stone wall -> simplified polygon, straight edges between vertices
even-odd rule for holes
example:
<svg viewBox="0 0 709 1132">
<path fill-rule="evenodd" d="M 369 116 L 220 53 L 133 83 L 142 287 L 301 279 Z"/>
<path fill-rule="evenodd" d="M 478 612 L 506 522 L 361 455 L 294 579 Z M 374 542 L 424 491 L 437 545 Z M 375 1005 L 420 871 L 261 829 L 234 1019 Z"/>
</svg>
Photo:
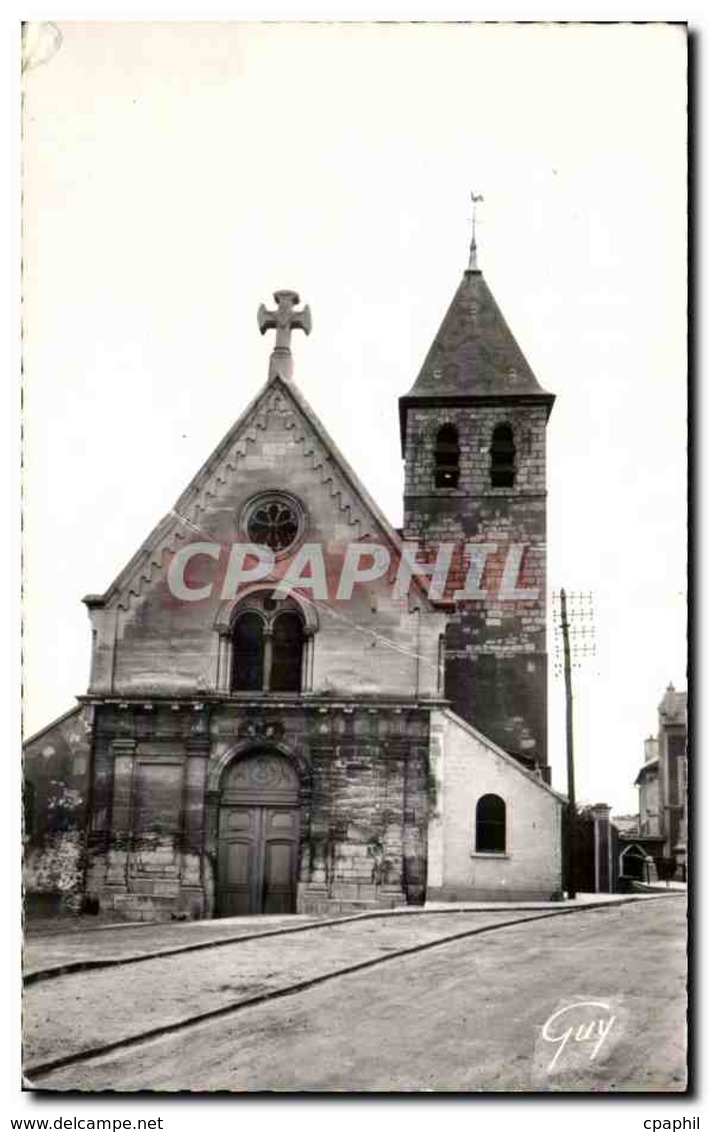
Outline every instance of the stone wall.
<svg viewBox="0 0 709 1132">
<path fill-rule="evenodd" d="M 156 530 L 127 573 L 122 586 L 106 600 L 89 599 L 94 638 L 90 693 L 150 697 L 156 693 L 199 694 L 217 691 L 220 685 L 218 622 L 226 616 L 221 593 L 231 544 L 246 541 L 241 522 L 244 509 L 256 492 L 286 491 L 301 501 L 305 512 L 304 541 L 322 547 L 327 573 L 327 596 L 314 601 L 318 628 L 313 639 L 312 692 L 327 695 L 432 696 L 438 692 L 438 638 L 445 620 L 433 612 L 422 618 L 414 595 L 396 599 L 392 592 L 395 563 L 389 575 L 355 590 L 350 600 L 336 601 L 337 586 L 347 545 L 366 540 L 386 545 L 387 536 L 314 434 L 307 419 L 282 387 L 268 389 L 252 418 L 242 426 L 212 468 Z M 219 563 L 205 555 L 193 558 L 185 575 L 188 588 L 212 585 L 210 596 L 196 602 L 176 599 L 168 583 L 168 568 L 176 549 L 200 540 L 223 548 Z M 275 581 L 285 573 L 292 555 L 276 561 Z M 303 586 L 306 601 L 314 594 Z"/>
<path fill-rule="evenodd" d="M 222 703 L 187 701 L 96 704 L 96 752 L 88 887 L 104 907 L 132 919 L 215 915 L 220 781 L 231 759 L 259 751 L 283 752 L 297 768 L 301 783 L 301 836 L 298 896 L 300 911 L 320 911 L 421 901 L 426 880 L 426 836 L 430 783 L 428 769 L 428 710 L 410 705 L 281 701 L 273 697 L 267 702 Z"/>
<path fill-rule="evenodd" d="M 445 692 L 456 712 L 527 765 L 547 767 L 546 703 L 547 669 L 546 636 L 546 484 L 545 451 L 546 408 L 541 404 L 502 406 L 409 408 L 407 415 L 405 512 L 405 537 L 430 547 L 431 556 L 439 543 L 454 542 L 457 548 L 446 597 L 464 586 L 469 560 L 462 547 L 471 542 L 497 548 L 488 555 L 481 583 L 485 598 L 456 602 L 447 628 Z M 436 489 L 434 478 L 434 445 L 439 426 L 449 422 L 457 425 L 460 448 L 460 476 L 457 488 Z M 516 449 L 516 479 L 512 489 L 490 486 L 490 447 L 493 430 L 500 422 L 513 426 Z M 518 591 L 531 591 L 528 596 L 506 597 L 501 584 L 511 546 L 523 548 L 512 582 Z"/>
<path fill-rule="evenodd" d="M 23 755 L 24 833 L 24 892 L 27 912 L 80 911 L 82 901 L 85 861 L 84 827 L 87 801 L 91 747 L 91 709 L 77 707 L 26 742 Z"/>
</svg>

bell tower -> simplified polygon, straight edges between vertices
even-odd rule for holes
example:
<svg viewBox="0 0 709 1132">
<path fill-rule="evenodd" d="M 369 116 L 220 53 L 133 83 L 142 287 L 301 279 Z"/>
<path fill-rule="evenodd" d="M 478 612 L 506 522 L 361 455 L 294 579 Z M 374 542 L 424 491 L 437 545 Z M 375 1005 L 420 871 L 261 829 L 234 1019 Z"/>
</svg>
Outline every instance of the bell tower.
<svg viewBox="0 0 709 1132">
<path fill-rule="evenodd" d="M 449 617 L 445 639 L 445 694 L 455 712 L 531 769 L 539 769 L 547 781 L 546 514 L 546 427 L 555 397 L 542 389 L 511 332 L 477 264 L 474 234 L 470 262 L 412 388 L 399 402 L 402 450 L 405 461 L 404 536 L 434 554 L 441 543 L 454 543 L 458 577 L 445 593 Z"/>
</svg>

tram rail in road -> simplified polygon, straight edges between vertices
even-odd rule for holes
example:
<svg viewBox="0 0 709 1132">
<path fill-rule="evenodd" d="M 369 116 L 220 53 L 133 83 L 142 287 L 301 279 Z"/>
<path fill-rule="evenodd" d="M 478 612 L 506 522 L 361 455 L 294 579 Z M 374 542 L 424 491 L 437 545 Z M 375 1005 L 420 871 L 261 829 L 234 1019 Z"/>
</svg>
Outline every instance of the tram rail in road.
<svg viewBox="0 0 709 1132">
<path fill-rule="evenodd" d="M 245 932 L 153 951 L 141 951 L 126 955 L 93 957 L 84 957 L 26 971 L 23 976 L 23 985 L 27 987 L 41 981 L 71 974 L 148 961 L 156 958 L 173 956 L 283 935 L 322 929 L 335 925 L 392 917 L 489 914 L 493 911 L 503 912 L 503 907 L 498 904 L 473 908 L 457 905 L 435 909 L 419 908 L 387 909 L 313 920 L 305 923 L 283 924 L 263 931 Z M 560 914 L 608 906 L 616 907 L 642 899 L 647 899 L 650 893 L 642 896 L 630 895 L 624 899 L 610 902 L 555 906 L 552 914 Z M 143 928 L 156 926 L 143 922 L 133 925 L 110 925 L 117 928 L 134 927 Z M 512 907 L 508 910 L 533 911 L 534 905 Z M 651 899 L 671 894 L 653 893 Z M 47 939 L 56 939 L 56 934 L 52 933 Z"/>
<path fill-rule="evenodd" d="M 298 994 L 330 981 L 472 937 L 502 930 L 510 927 L 577 913 L 610 911 L 623 904 L 645 902 L 649 897 L 629 896 L 626 900 L 597 904 L 564 905 L 537 912 L 520 910 L 504 919 L 472 926 L 437 937 L 390 950 L 304 978 L 297 978 L 283 985 L 248 994 L 206 1010 L 194 1011 L 182 1017 L 104 1042 L 98 1042 L 56 1057 L 46 1058 L 25 1066 L 25 1073 L 29 1084 L 55 1070 L 82 1063 L 131 1047 L 137 1046 L 276 999 Z M 36 972 L 34 980 L 30 975 L 25 996 L 32 996 L 46 979 L 60 979 L 65 976 L 109 966 L 121 967 L 135 963 L 145 963 L 213 948 L 236 947 L 259 940 L 297 933 L 321 932 L 378 919 L 384 921 L 411 917 L 440 917 L 460 909 L 412 910 L 405 912 L 378 912 L 269 930 L 265 932 L 207 941 L 154 953 L 102 960 L 86 960 L 83 967 L 51 968 L 45 973 Z M 664 893 L 654 899 L 667 899 Z M 498 905 L 496 913 L 505 915 Z M 468 916 L 477 914 L 468 908 Z"/>
</svg>

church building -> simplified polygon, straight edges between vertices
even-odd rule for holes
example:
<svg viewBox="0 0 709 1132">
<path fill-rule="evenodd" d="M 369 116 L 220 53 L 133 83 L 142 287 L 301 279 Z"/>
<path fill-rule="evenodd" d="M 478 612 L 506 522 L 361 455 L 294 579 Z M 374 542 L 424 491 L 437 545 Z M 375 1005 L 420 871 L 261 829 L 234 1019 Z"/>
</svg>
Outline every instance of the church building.
<svg viewBox="0 0 709 1132">
<path fill-rule="evenodd" d="M 276 310 L 259 309 L 259 329 L 276 334 L 266 382 L 185 490 L 105 593 L 84 597 L 91 623 L 92 658 L 89 687 L 74 709 L 25 743 L 26 893 L 29 907 L 100 911 L 132 920 L 295 912 L 326 913 L 446 900 L 551 899 L 560 894 L 562 796 L 552 789 L 547 758 L 546 549 L 546 427 L 554 398 L 540 387 L 472 257 L 415 382 L 400 400 L 401 445 L 405 468 L 403 531 L 392 528 L 293 381 L 292 336 L 311 329 L 310 312 L 290 290 L 275 293 Z"/>
</svg>

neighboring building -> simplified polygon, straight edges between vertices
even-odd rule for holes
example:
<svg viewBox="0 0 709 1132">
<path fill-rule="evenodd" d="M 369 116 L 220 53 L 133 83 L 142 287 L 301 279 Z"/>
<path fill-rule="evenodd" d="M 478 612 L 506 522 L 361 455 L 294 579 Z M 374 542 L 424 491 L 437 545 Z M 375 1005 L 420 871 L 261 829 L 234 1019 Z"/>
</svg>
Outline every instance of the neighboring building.
<svg viewBox="0 0 709 1132">
<path fill-rule="evenodd" d="M 639 831 L 639 814 L 615 815 L 612 821 L 619 833 L 626 834 L 637 834 Z"/>
<path fill-rule="evenodd" d="M 628 870 L 647 873 L 651 858 L 653 870 L 669 879 L 686 879 L 686 811 L 687 774 L 686 770 L 687 710 L 686 692 L 677 692 L 670 683 L 658 708 L 658 735 L 646 738 L 644 748 L 644 762 L 635 780 L 639 795 L 638 829 L 622 833 L 620 844 L 620 875 L 630 875 Z"/>
<path fill-rule="evenodd" d="M 34 808 L 28 831 L 28 892 L 61 891 L 130 918 L 343 909 L 457 898 L 552 898 L 561 889 L 561 815 L 564 799 L 549 786 L 546 741 L 546 424 L 554 398 L 540 388 L 474 262 L 461 283 L 412 391 L 401 400 L 401 436 L 406 465 L 404 536 L 434 557 L 441 542 L 456 544 L 449 583 L 431 600 L 420 583 L 398 593 L 390 577 L 405 551 L 400 537 L 384 517 L 291 379 L 290 330 L 310 328 L 294 292 L 277 292 L 277 312 L 259 311 L 260 328 L 278 330 L 267 381 L 176 503 L 104 594 L 85 597 L 92 624 L 91 682 L 77 709 L 25 744 L 26 777 Z M 334 592 L 351 543 L 371 566 L 383 547 L 392 568 L 338 600 Z M 233 592 L 234 570 L 255 565 L 229 553 L 244 542 L 272 550 L 274 571 Z M 53 824 L 35 811 L 58 790 L 75 798 L 75 822 Z M 326 547 L 326 569 L 319 578 L 311 546 Z M 42 865 L 60 856 L 64 867 Z"/>
<path fill-rule="evenodd" d="M 659 778 L 659 805 L 663 820 L 660 831 L 664 838 L 664 856 L 675 861 L 677 873 L 680 877 L 686 876 L 687 839 L 686 817 L 687 807 L 687 692 L 677 692 L 670 683 L 658 709 L 658 755 L 660 771 Z"/>
<path fill-rule="evenodd" d="M 659 746 L 657 737 L 649 736 L 644 743 L 644 763 L 635 780 L 639 795 L 639 806 L 638 825 L 635 832 L 643 836 L 662 837 L 661 807 L 659 787 L 660 783 Z"/>
</svg>

